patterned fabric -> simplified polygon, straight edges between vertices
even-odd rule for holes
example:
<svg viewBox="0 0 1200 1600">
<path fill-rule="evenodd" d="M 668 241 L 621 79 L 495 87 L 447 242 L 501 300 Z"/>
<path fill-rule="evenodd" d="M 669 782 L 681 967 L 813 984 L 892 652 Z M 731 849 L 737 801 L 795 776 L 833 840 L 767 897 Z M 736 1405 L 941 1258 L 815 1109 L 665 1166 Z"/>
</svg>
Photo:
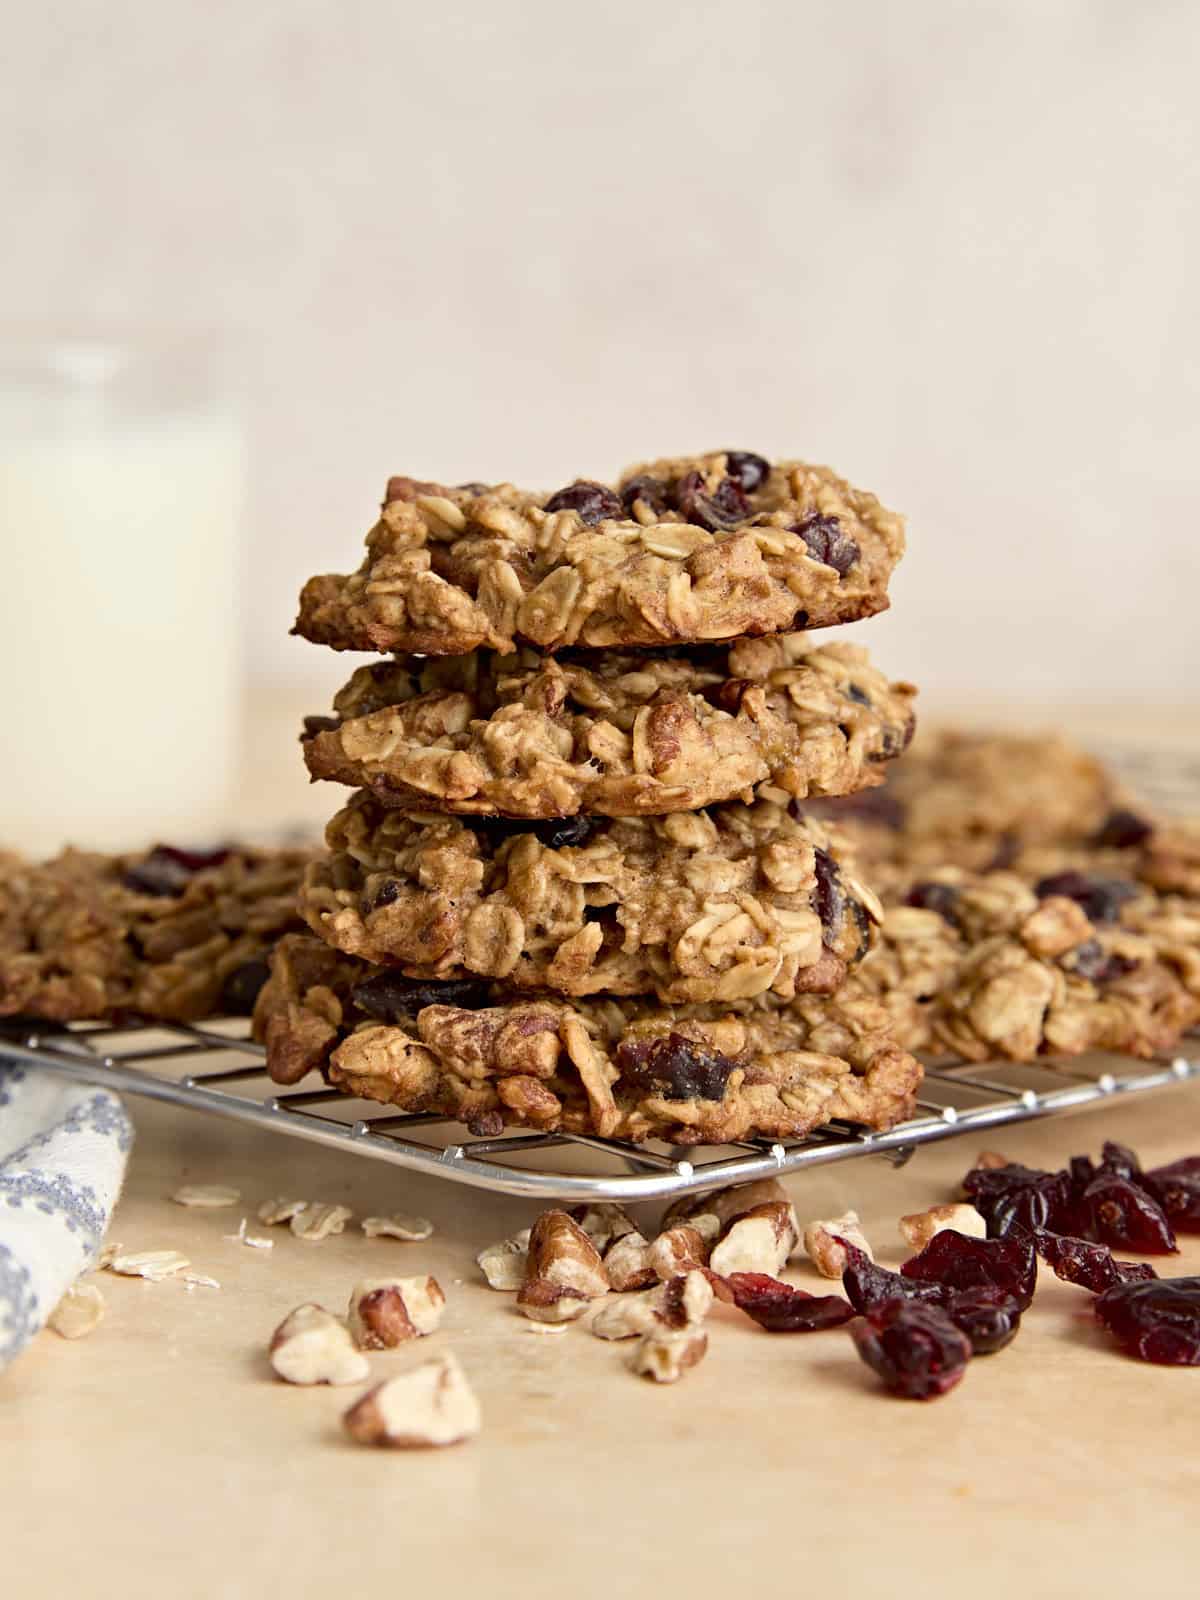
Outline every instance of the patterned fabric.
<svg viewBox="0 0 1200 1600">
<path fill-rule="evenodd" d="M 70 1083 L 47 1072 L 0 1059 L 0 1369 L 14 1358 L 38 1331 L 68 1286 L 95 1259 L 121 1187 L 134 1130 L 117 1096 L 90 1085 Z"/>
</svg>

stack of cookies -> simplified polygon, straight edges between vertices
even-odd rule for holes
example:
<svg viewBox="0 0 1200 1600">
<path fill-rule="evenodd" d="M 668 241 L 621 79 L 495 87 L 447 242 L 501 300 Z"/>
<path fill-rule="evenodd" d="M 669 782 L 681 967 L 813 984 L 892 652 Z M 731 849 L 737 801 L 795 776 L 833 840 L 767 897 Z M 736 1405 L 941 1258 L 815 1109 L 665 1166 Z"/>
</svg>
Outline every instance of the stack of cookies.
<svg viewBox="0 0 1200 1600">
<path fill-rule="evenodd" d="M 392 480 L 358 572 L 309 580 L 295 631 L 314 642 L 382 657 L 355 670 L 327 717 L 309 718 L 302 747 L 311 775 L 355 790 L 327 828 L 328 852 L 307 871 L 299 909 L 312 934 L 283 938 L 255 1016 L 274 1079 L 293 1083 L 316 1067 L 345 1092 L 494 1132 L 507 1125 L 686 1144 L 798 1136 L 833 1118 L 883 1128 L 910 1114 L 921 1068 L 891 1037 L 887 1008 L 849 976 L 875 942 L 879 904 L 801 803 L 873 787 L 911 737 L 913 688 L 886 680 L 860 648 L 809 632 L 880 612 L 904 541 L 900 519 L 826 469 L 731 451 L 638 466 L 612 486 L 580 480 L 548 497 L 501 486 Z"/>
</svg>

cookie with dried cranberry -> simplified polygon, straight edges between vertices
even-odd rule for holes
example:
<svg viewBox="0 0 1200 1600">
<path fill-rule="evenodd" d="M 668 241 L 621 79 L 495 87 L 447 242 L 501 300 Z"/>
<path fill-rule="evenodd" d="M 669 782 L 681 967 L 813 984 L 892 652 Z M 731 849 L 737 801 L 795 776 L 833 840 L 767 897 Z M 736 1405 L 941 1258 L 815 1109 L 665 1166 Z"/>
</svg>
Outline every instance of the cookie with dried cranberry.
<svg viewBox="0 0 1200 1600">
<path fill-rule="evenodd" d="M 1074 1055 L 1097 1049 L 1148 1057 L 1173 1049 L 1182 1034 L 1200 1018 L 1200 916 L 1162 902 L 1138 883 L 1071 871 L 1029 883 L 1010 870 L 980 875 L 949 868 L 888 889 L 881 938 L 852 981 L 876 996 L 891 1011 L 899 1039 L 907 1046 L 982 1061 L 996 1056 L 1025 1061 L 1039 1054 Z"/>
<path fill-rule="evenodd" d="M 853 621 L 886 609 L 890 576 L 905 547 L 902 519 L 828 469 L 796 462 L 771 463 L 748 451 L 721 451 L 630 468 L 613 486 L 580 479 L 546 497 L 507 484 L 450 486 L 404 477 L 393 477 L 358 571 L 312 578 L 303 589 L 295 632 L 336 649 L 457 656 L 483 646 L 509 652 L 518 641 L 548 652 L 572 646 L 611 648 L 703 643 Z"/>
<path fill-rule="evenodd" d="M 41 864 L 6 855 L 0 863 L 0 1016 L 20 1015 L 60 1021 L 107 1018 L 128 1012 L 163 1020 L 195 1020 L 217 1013 L 249 1014 L 266 973 L 266 959 L 277 937 L 300 926 L 295 899 L 311 851 L 232 848 L 200 853 L 161 845 L 149 851 L 113 856 L 70 850 Z"/>
<path fill-rule="evenodd" d="M 1140 844 L 1152 828 L 1133 814 L 1116 779 L 1094 756 L 1057 734 L 1018 735 L 949 729 L 926 730 L 887 772 L 886 788 L 879 795 L 821 802 L 815 809 L 826 820 L 842 823 L 852 832 L 865 869 L 875 871 L 884 885 L 926 868 L 957 867 L 977 872 L 1018 865 L 1041 851 L 1070 847 L 1091 851 L 1101 848 L 1099 840 L 1121 837 L 1130 841 L 1122 853 L 1125 862 L 1138 860 L 1132 831 L 1136 821 Z M 1112 819 L 1128 818 L 1128 832 L 1119 836 Z"/>
<path fill-rule="evenodd" d="M 409 1111 L 442 1115 L 486 1134 L 511 1125 L 637 1140 L 658 1137 L 683 1146 L 759 1137 L 798 1137 L 834 1119 L 884 1129 L 911 1115 L 922 1068 L 888 1034 L 886 1011 L 864 998 L 804 996 L 777 1011 L 717 1006 L 664 1007 L 644 1000 L 505 999 L 499 985 L 477 993 L 405 980 L 393 969 L 369 968 L 302 936 L 281 940 L 255 1016 L 255 1035 L 266 1043 L 268 1068 L 277 1082 L 292 1083 L 315 1067 L 345 1093 Z"/>
<path fill-rule="evenodd" d="M 309 719 L 302 745 L 310 774 L 368 790 L 385 804 L 467 814 L 538 818 L 588 813 L 615 816 L 666 814 L 748 796 L 754 785 L 766 781 L 796 797 L 850 792 L 882 782 L 882 764 L 905 749 L 914 727 L 912 686 L 886 680 L 861 648 L 844 642 L 815 648 L 805 634 L 791 634 L 669 655 L 568 652 L 550 658 L 528 648 L 504 657 L 485 652 L 442 658 L 402 657 L 359 668 L 334 700 L 335 717 Z"/>
<path fill-rule="evenodd" d="M 347 954 L 422 978 L 480 977 L 501 979 L 513 990 L 548 990 L 564 994 L 651 994 L 674 1002 L 745 999 L 769 993 L 785 1000 L 802 992 L 831 992 L 868 949 L 879 908 L 872 895 L 839 865 L 823 829 L 768 800 L 664 817 L 619 818 L 575 817 L 537 824 L 397 812 L 359 791 L 326 829 L 330 854 L 312 863 L 300 894 L 300 913 L 320 938 Z"/>
</svg>

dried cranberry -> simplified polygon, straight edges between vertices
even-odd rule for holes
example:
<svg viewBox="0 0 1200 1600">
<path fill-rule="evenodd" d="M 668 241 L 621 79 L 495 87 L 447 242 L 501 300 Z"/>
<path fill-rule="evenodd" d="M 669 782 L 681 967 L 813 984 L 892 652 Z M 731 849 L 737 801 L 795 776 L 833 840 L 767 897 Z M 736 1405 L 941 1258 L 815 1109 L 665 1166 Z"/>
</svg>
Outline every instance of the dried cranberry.
<svg viewBox="0 0 1200 1600">
<path fill-rule="evenodd" d="M 1151 1264 L 1118 1261 L 1107 1246 L 1039 1229 L 1034 1232 L 1035 1244 L 1038 1252 L 1060 1279 L 1083 1287 L 1097 1295 L 1118 1283 L 1128 1281 L 1144 1281 L 1158 1277 Z"/>
<path fill-rule="evenodd" d="M 1200 1157 L 1188 1157 L 1143 1174 L 1142 1179 L 1145 1186 L 1154 1196 L 1174 1226 L 1184 1231 L 1192 1231 L 1200 1227 Z"/>
<path fill-rule="evenodd" d="M 1075 1226 L 1076 1210 L 1075 1188 L 1068 1173 L 1062 1171 L 1053 1173 L 1014 1164 L 999 1168 L 975 1168 L 963 1180 L 964 1192 L 986 1221 L 990 1238 L 1002 1238 L 1016 1228 L 1048 1227 L 1058 1231 L 1069 1231 Z"/>
<path fill-rule="evenodd" d="M 1090 939 L 1073 948 L 1062 957 L 1060 965 L 1089 981 L 1101 984 L 1115 981 L 1136 969 L 1137 961 L 1116 952 L 1107 953 L 1098 940 Z"/>
<path fill-rule="evenodd" d="M 467 1119 L 468 1131 L 476 1138 L 493 1138 L 504 1132 L 505 1122 L 503 1113 L 495 1108 L 477 1113 Z"/>
<path fill-rule="evenodd" d="M 753 493 L 765 482 L 770 472 L 770 465 L 766 459 L 752 452 L 738 451 L 725 451 L 726 471 L 746 494 Z"/>
<path fill-rule="evenodd" d="M 746 1272 L 726 1274 L 726 1280 L 733 1292 L 734 1303 L 768 1332 L 799 1332 L 816 1331 L 842 1325 L 855 1317 L 854 1307 L 838 1295 L 814 1296 L 766 1274 Z"/>
<path fill-rule="evenodd" d="M 224 979 L 218 1007 L 224 1014 L 232 1016 L 247 1016 L 252 1013 L 259 993 L 271 974 L 266 960 L 252 960 L 239 965 Z"/>
<path fill-rule="evenodd" d="M 393 878 L 387 878 L 376 892 L 371 903 L 371 909 L 376 910 L 390 905 L 396 902 L 400 895 L 402 887 L 400 880 Z"/>
<path fill-rule="evenodd" d="M 1040 879 L 1034 887 L 1038 897 L 1061 896 L 1072 900 L 1080 906 L 1090 921 L 1098 925 L 1115 923 L 1118 919 L 1122 905 L 1138 893 L 1136 886 L 1121 879 L 1109 879 L 1075 870 L 1069 870 Z"/>
<path fill-rule="evenodd" d="M 949 1294 L 943 1308 L 954 1323 L 969 1339 L 973 1356 L 995 1353 L 1011 1342 L 1018 1332 L 1022 1313 L 1016 1299 L 1005 1291 L 994 1288 L 980 1287 Z"/>
<path fill-rule="evenodd" d="M 849 906 L 859 932 L 859 942 L 855 952 L 851 959 L 852 964 L 864 959 L 871 947 L 873 928 L 870 915 L 860 900 L 851 899 Z"/>
<path fill-rule="evenodd" d="M 823 942 L 828 945 L 834 945 L 841 928 L 845 909 L 845 901 L 841 886 L 840 873 L 836 862 L 830 854 L 818 846 L 814 851 L 814 869 L 816 882 L 813 898 L 813 907 L 821 922 L 823 930 Z"/>
<path fill-rule="evenodd" d="M 1152 1194 L 1125 1177 L 1102 1173 L 1084 1191 L 1082 1202 L 1091 1225 L 1085 1230 L 1104 1244 L 1151 1254 L 1175 1253 L 1177 1247 L 1171 1225 L 1162 1207 Z"/>
<path fill-rule="evenodd" d="M 1117 849 L 1133 848 L 1145 842 L 1154 832 L 1153 824 L 1130 810 L 1116 809 L 1110 813 L 1094 836 L 1091 842 L 1095 847 Z"/>
<path fill-rule="evenodd" d="M 584 846 L 589 840 L 599 819 L 586 815 L 573 816 L 536 821 L 484 816 L 460 817 L 460 821 L 496 846 L 517 834 L 531 834 L 548 849 L 555 849 Z"/>
<path fill-rule="evenodd" d="M 126 887 L 138 892 L 157 897 L 177 897 L 183 893 L 193 875 L 201 871 L 219 866 L 227 860 L 230 854 L 229 849 L 220 849 L 209 852 L 196 852 L 159 844 L 143 860 L 132 867 L 125 873 L 123 881 Z"/>
<path fill-rule="evenodd" d="M 590 815 L 575 815 L 569 817 L 547 820 L 533 824 L 530 830 L 547 849 L 576 848 L 584 846 L 589 842 L 598 820 Z"/>
<path fill-rule="evenodd" d="M 1073 1185 L 1084 1187 L 1092 1181 L 1096 1175 L 1095 1166 L 1090 1157 L 1083 1155 L 1070 1157 L 1068 1164 L 1068 1172 Z"/>
<path fill-rule="evenodd" d="M 621 487 L 621 501 L 625 510 L 632 514 L 636 502 L 640 500 L 655 516 L 662 516 L 670 507 L 669 486 L 663 480 L 643 474 L 629 480 Z"/>
<path fill-rule="evenodd" d="M 696 470 L 680 479 L 674 487 L 674 497 L 677 508 L 687 521 L 715 532 L 729 530 L 750 515 L 749 505 L 741 488 L 734 478 L 727 476 L 709 494 L 703 475 Z"/>
<path fill-rule="evenodd" d="M 901 1273 L 905 1278 L 940 1284 L 953 1291 L 987 1287 L 1000 1288 L 1013 1296 L 1022 1311 L 1031 1303 L 1036 1285 L 1037 1258 L 1032 1238 L 1026 1232 L 1014 1232 L 1003 1238 L 980 1239 L 968 1236 L 950 1228 L 936 1234 L 921 1253 L 902 1264 Z"/>
<path fill-rule="evenodd" d="M 926 1399 L 946 1393 L 961 1380 L 972 1351 L 967 1337 L 941 1308 L 908 1300 L 893 1300 L 867 1313 L 866 1320 L 856 1323 L 851 1330 L 859 1356 L 874 1370 L 892 1392 L 907 1398 Z"/>
<path fill-rule="evenodd" d="M 845 577 L 860 557 L 860 549 L 856 542 L 842 532 L 839 519 L 834 516 L 826 517 L 814 512 L 791 529 L 802 537 L 813 559 L 836 570 L 841 577 Z"/>
<path fill-rule="evenodd" d="M 900 1298 L 940 1303 L 944 1295 L 941 1286 L 907 1279 L 873 1262 L 862 1249 L 835 1235 L 846 1254 L 846 1264 L 842 1278 L 843 1288 L 853 1308 L 861 1314 Z"/>
<path fill-rule="evenodd" d="M 1200 1365 L 1200 1276 L 1142 1282 L 1124 1282 L 1106 1290 L 1095 1303 L 1095 1313 L 1098 1319 L 1133 1355 L 1150 1362 L 1178 1365 Z"/>
<path fill-rule="evenodd" d="M 544 510 L 549 513 L 575 511 L 585 525 L 594 525 L 605 519 L 620 519 L 623 510 L 620 499 L 605 485 L 587 480 L 577 480 L 550 497 L 545 503 Z"/>
<path fill-rule="evenodd" d="M 864 1314 L 898 1299 L 913 1300 L 940 1306 L 970 1338 L 976 1353 L 987 1353 L 1000 1348 L 1015 1336 L 1021 1313 L 1017 1298 L 1007 1289 L 981 1284 L 966 1289 L 902 1276 L 875 1264 L 861 1250 L 844 1240 L 838 1240 L 846 1250 L 847 1265 L 843 1275 L 843 1286 L 853 1307 Z"/>
<path fill-rule="evenodd" d="M 616 1057 L 623 1084 L 645 1094 L 660 1096 L 669 1100 L 723 1099 L 728 1078 L 736 1064 L 730 1057 L 675 1032 L 670 1032 L 664 1037 L 624 1040 L 617 1046 Z"/>
<path fill-rule="evenodd" d="M 1108 1140 L 1102 1146 L 1099 1174 L 1124 1178 L 1136 1183 L 1140 1182 L 1142 1175 L 1140 1159 L 1132 1149 L 1114 1141 Z"/>
<path fill-rule="evenodd" d="M 302 740 L 312 738 L 320 733 L 328 731 L 336 731 L 341 725 L 341 720 L 339 716 L 317 715 L 311 715 L 303 717 L 303 730 L 301 736 Z"/>
<path fill-rule="evenodd" d="M 442 982 L 432 982 L 409 979 L 398 973 L 383 971 L 355 985 L 350 992 L 351 1003 L 364 1015 L 393 1024 L 412 1019 L 426 1006 L 442 1004 L 477 1010 L 488 1004 L 488 985 L 477 980 L 461 980 Z"/>
<path fill-rule="evenodd" d="M 890 732 L 885 734 L 885 745 L 891 753 L 898 755 L 907 750 L 912 743 L 916 733 L 917 723 L 915 715 L 910 712 L 898 736 L 893 739 Z"/>
<path fill-rule="evenodd" d="M 925 882 L 914 885 L 906 897 L 905 905 L 934 911 L 953 928 L 961 929 L 962 925 L 956 909 L 961 898 L 960 891 L 953 886 L 935 882 Z"/>
</svg>

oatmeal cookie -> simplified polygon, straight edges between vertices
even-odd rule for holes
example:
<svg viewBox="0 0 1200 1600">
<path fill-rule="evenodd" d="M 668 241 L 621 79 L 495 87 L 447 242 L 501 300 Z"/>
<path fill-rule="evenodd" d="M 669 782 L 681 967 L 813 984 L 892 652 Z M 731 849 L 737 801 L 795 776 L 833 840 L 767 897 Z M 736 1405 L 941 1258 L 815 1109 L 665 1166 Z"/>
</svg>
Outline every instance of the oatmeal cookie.
<svg viewBox="0 0 1200 1600">
<path fill-rule="evenodd" d="M 804 634 L 792 634 L 669 655 L 570 652 L 549 658 L 527 648 L 506 657 L 483 652 L 448 658 L 402 658 L 360 667 L 334 700 L 336 717 L 308 719 L 304 756 L 312 776 L 368 789 L 384 803 L 468 814 L 545 818 L 585 813 L 628 816 L 688 811 L 741 796 L 764 779 L 793 796 L 846 793 L 882 782 L 880 765 L 906 748 L 914 726 L 911 685 L 887 682 L 860 647 L 841 642 L 814 648 Z"/>
<path fill-rule="evenodd" d="M 0 862 L 0 1016 L 23 1015 L 59 1021 L 108 1018 L 125 1013 L 185 1022 L 221 1012 L 248 1014 L 266 974 L 266 959 L 277 936 L 301 926 L 295 907 L 298 887 L 311 852 L 232 848 L 202 855 L 160 846 L 149 852 L 111 856 L 72 850 L 39 865 L 9 855 Z"/>
<path fill-rule="evenodd" d="M 389 483 L 380 519 L 367 536 L 367 554 L 357 573 L 314 577 L 303 589 L 295 632 L 336 649 L 457 656 L 483 646 L 509 652 L 518 640 L 549 652 L 573 645 L 604 648 L 704 642 L 854 621 L 887 608 L 887 582 L 904 549 L 903 520 L 826 468 L 787 461 L 774 465 L 748 452 L 722 451 L 631 468 L 614 487 L 581 479 L 547 497 L 521 491 L 510 484 L 449 486 L 396 476 Z"/>
<path fill-rule="evenodd" d="M 1058 735 L 1024 736 L 942 730 L 924 733 L 889 771 L 885 788 L 837 799 L 809 799 L 804 810 L 832 826 L 885 899 L 899 892 L 919 873 L 949 866 L 976 872 L 1011 870 L 1030 883 L 1066 870 L 1137 882 L 1159 895 L 1177 894 L 1200 901 L 1200 819 L 1164 818 L 1138 803 L 1096 759 Z"/>
<path fill-rule="evenodd" d="M 408 976 L 440 979 L 470 974 L 503 979 L 510 988 L 571 994 L 651 994 L 673 1002 L 744 999 L 762 993 L 832 992 L 868 948 L 879 903 L 830 854 L 823 829 L 768 801 L 658 818 L 575 818 L 526 826 L 500 821 L 398 813 L 359 792 L 330 824 L 326 836 L 331 853 L 310 866 L 300 897 L 300 912 L 313 931 L 341 951 L 368 961 L 396 965 Z"/>
<path fill-rule="evenodd" d="M 899 902 L 887 904 L 880 943 L 851 981 L 887 1005 L 898 1037 L 906 1046 L 976 1060 L 1001 1057 L 1025 1061 L 1043 1053 L 1073 1055 L 1097 1048 L 1146 1058 L 1174 1049 L 1181 1035 L 1200 1018 L 1200 918 L 1194 905 L 1162 903 L 1137 882 L 1066 872 L 1030 884 L 1011 871 L 974 875 L 950 867 L 914 882 Z"/>
<path fill-rule="evenodd" d="M 303 936 L 281 940 L 255 1015 L 255 1035 L 266 1042 L 269 1070 L 276 1081 L 291 1084 L 316 1067 L 348 1094 L 418 1112 L 441 1113 L 485 1134 L 513 1125 L 638 1140 L 654 1137 L 682 1145 L 800 1136 L 836 1118 L 882 1129 L 911 1116 L 921 1066 L 889 1038 L 886 1010 L 869 997 L 804 997 L 779 1010 L 738 1011 L 713 1005 L 666 1008 L 644 1000 L 599 1000 L 574 1003 L 544 998 L 502 1002 L 487 993 L 438 996 L 432 986 L 408 983 L 390 969 L 371 969 Z"/>
<path fill-rule="evenodd" d="M 1083 841 L 1096 835 L 1122 799 L 1117 784 L 1099 761 L 1059 736 L 979 734 L 956 730 L 926 731 L 888 772 L 886 788 L 877 794 L 822 802 L 813 810 L 827 820 L 843 823 L 851 830 L 865 865 L 910 871 L 951 865 L 978 872 L 1010 865 L 1023 850 Z"/>
</svg>

